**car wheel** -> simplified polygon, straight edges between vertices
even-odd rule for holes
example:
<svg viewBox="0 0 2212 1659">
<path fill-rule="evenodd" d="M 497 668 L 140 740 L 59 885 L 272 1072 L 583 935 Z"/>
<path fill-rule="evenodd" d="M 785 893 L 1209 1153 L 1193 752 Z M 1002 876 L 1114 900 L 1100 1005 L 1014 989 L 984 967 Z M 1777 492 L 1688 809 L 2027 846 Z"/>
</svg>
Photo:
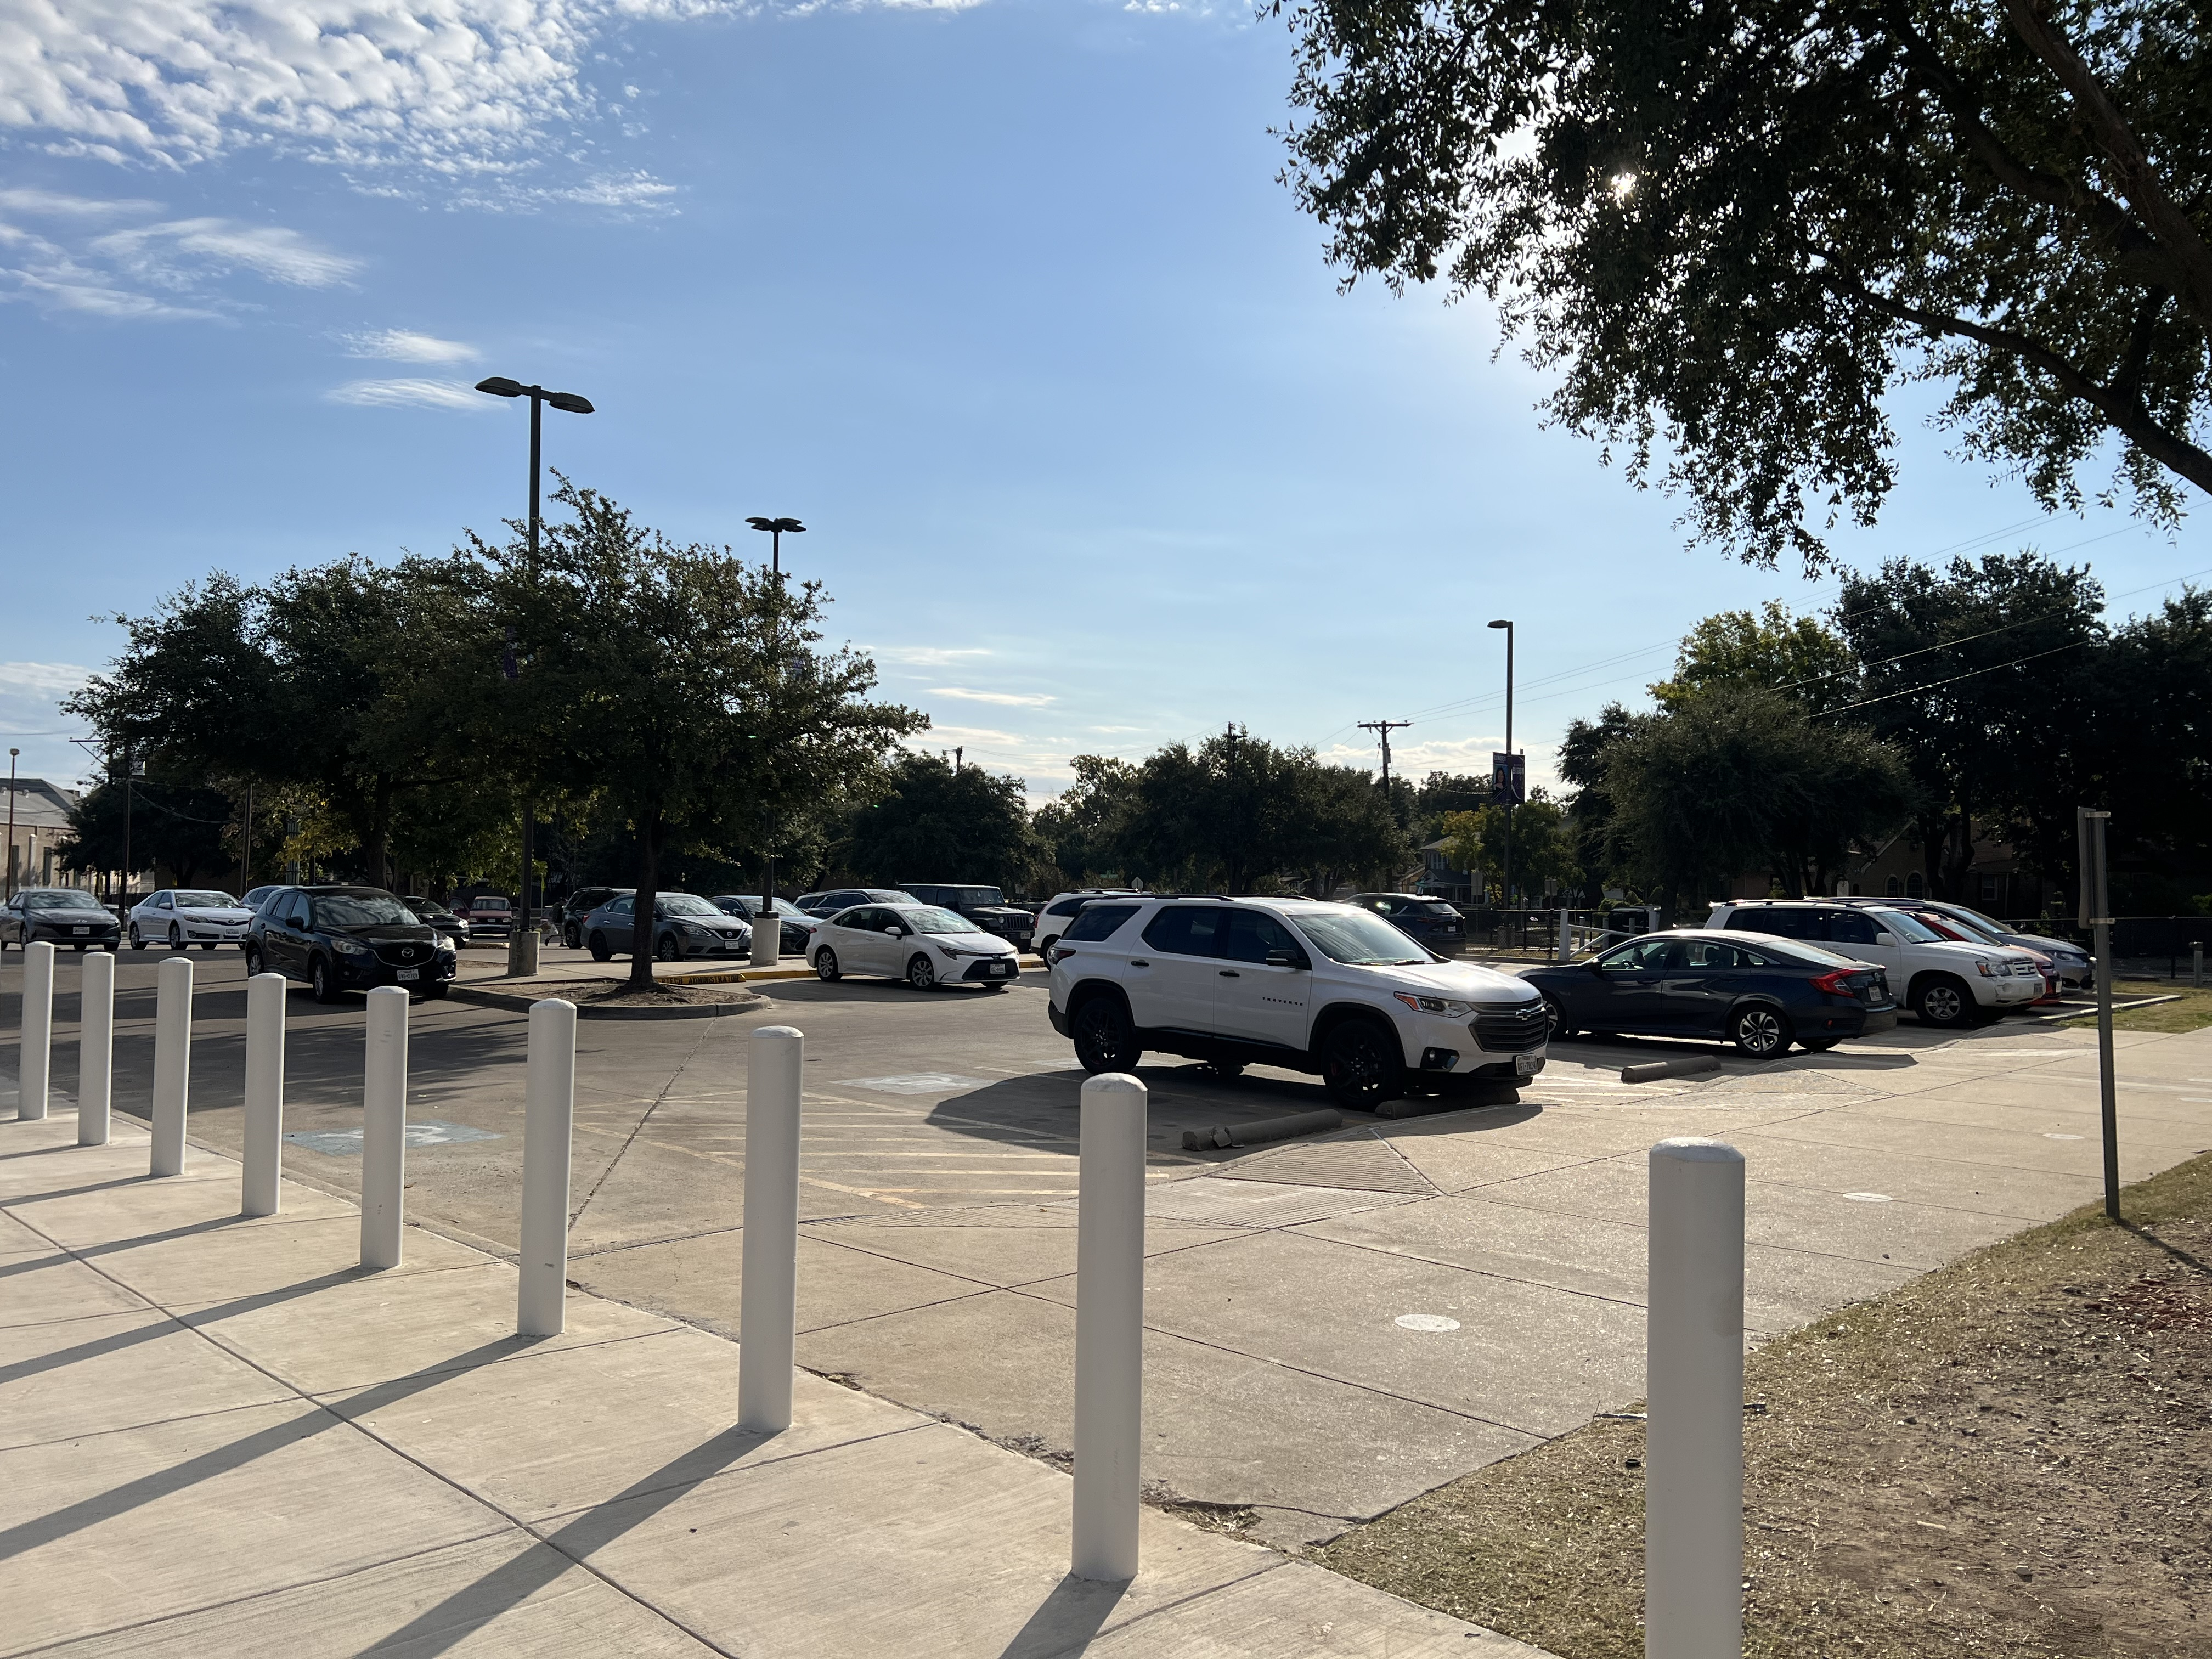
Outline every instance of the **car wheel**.
<svg viewBox="0 0 2212 1659">
<path fill-rule="evenodd" d="M 261 971 L 259 954 L 252 945 L 249 945 L 244 947 L 246 975 L 250 978 Z"/>
<path fill-rule="evenodd" d="M 661 962 L 673 962 L 678 959 L 679 951 L 674 934 L 664 934 L 654 950 L 655 957 Z"/>
<path fill-rule="evenodd" d="M 819 980 L 825 982 L 834 982 L 841 977 L 842 969 L 833 949 L 824 945 L 814 953 L 813 966 Z"/>
<path fill-rule="evenodd" d="M 1059 943 L 1059 936 L 1055 935 L 1045 939 L 1036 950 L 1036 954 L 1042 956 L 1048 956 L 1053 946 Z"/>
<path fill-rule="evenodd" d="M 337 993 L 330 963 L 319 956 L 312 963 L 310 981 L 312 996 L 317 1003 L 330 1004 L 337 1000 Z"/>
<path fill-rule="evenodd" d="M 910 959 L 907 966 L 905 976 L 908 983 L 915 989 L 927 992 L 938 987 L 938 976 L 933 963 L 926 955 L 917 951 Z"/>
<path fill-rule="evenodd" d="M 1963 982 L 1948 975 L 1930 975 L 1916 988 L 1912 996 L 1915 1011 L 1923 1024 L 1947 1029 L 1960 1028 L 1972 1023 L 1977 1006 Z"/>
<path fill-rule="evenodd" d="M 602 963 L 611 960 L 613 954 L 603 934 L 594 932 L 591 936 L 589 943 L 590 953 L 594 960 Z"/>
<path fill-rule="evenodd" d="M 1762 1060 L 1777 1057 L 1787 1051 L 1792 1040 L 1790 1023 L 1779 1011 L 1763 1006 L 1756 1006 L 1740 1010 L 1730 1020 L 1729 1032 L 1731 1042 L 1749 1059 Z"/>
<path fill-rule="evenodd" d="M 1097 992 L 1077 1006 L 1071 1018 L 1071 1034 L 1079 1063 L 1090 1073 L 1133 1071 L 1141 1054 L 1133 1021 L 1127 1010 L 1115 994 Z"/>
<path fill-rule="evenodd" d="M 580 927 L 571 927 L 565 929 L 563 933 L 563 941 L 567 948 L 573 950 L 581 948 Z"/>
<path fill-rule="evenodd" d="M 1576 1035 L 1574 1029 L 1568 1024 L 1563 1006 L 1553 997 L 1547 995 L 1542 998 L 1549 1022 L 1549 1036 L 1557 1039 L 1565 1039 Z"/>
<path fill-rule="evenodd" d="M 1322 1044 L 1322 1079 L 1328 1094 L 1341 1108 L 1370 1111 L 1404 1094 L 1405 1070 L 1401 1049 L 1395 1033 L 1374 1021 L 1364 1018 L 1348 1019 L 1332 1029 Z"/>
</svg>

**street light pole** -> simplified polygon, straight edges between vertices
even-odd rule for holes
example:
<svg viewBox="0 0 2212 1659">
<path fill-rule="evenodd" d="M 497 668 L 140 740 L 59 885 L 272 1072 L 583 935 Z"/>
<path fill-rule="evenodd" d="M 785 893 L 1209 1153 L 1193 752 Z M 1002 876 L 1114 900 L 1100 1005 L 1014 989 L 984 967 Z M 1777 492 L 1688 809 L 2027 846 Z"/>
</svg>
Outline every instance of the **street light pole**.
<svg viewBox="0 0 2212 1659">
<path fill-rule="evenodd" d="M 9 751 L 10 759 L 5 884 L 5 898 L 11 902 L 16 863 L 15 844 L 14 837 L 15 828 L 17 763 L 20 749 L 11 746 Z"/>
<path fill-rule="evenodd" d="M 1510 619 L 1496 619 L 1486 624 L 1492 629 L 1504 629 L 1506 635 L 1506 681 L 1505 720 L 1506 764 L 1503 869 L 1501 879 L 1501 900 L 1504 908 L 1511 907 L 1511 824 L 1515 799 L 1514 781 L 1513 702 L 1515 637 L 1515 623 Z"/>
<path fill-rule="evenodd" d="M 755 965 L 774 965 L 780 941 L 781 924 L 775 913 L 774 878 L 775 861 L 772 849 L 763 850 L 763 887 L 760 915 L 756 920 L 753 959 Z M 752 515 L 746 521 L 753 530 L 771 534 L 771 574 L 781 592 L 780 544 L 781 533 L 804 533 L 806 526 L 796 517 Z"/>
<path fill-rule="evenodd" d="M 592 404 L 580 396 L 495 376 L 477 383 L 477 391 L 506 398 L 527 397 L 530 407 L 526 544 L 526 575 L 533 586 L 537 575 L 539 548 L 542 408 L 548 404 L 565 412 L 586 415 L 595 412 Z M 526 792 L 520 824 L 520 879 L 515 908 L 511 912 L 508 976 L 525 977 L 534 975 L 538 968 L 538 939 L 532 920 L 531 886 L 533 872 L 534 806 Z M 511 656 L 507 669 L 509 678 L 519 678 L 519 665 Z"/>
</svg>

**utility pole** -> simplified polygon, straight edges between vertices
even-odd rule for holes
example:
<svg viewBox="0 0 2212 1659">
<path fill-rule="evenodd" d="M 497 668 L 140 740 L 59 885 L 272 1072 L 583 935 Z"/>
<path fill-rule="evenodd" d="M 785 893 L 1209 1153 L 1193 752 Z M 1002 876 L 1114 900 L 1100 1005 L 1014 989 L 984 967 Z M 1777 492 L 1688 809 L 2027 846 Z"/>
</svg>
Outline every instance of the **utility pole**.
<svg viewBox="0 0 2212 1659">
<path fill-rule="evenodd" d="M 1391 760 L 1390 733 L 1393 730 L 1408 728 L 1412 721 L 1391 721 L 1387 720 L 1358 723 L 1358 728 L 1377 732 L 1381 747 L 1382 765 L 1381 778 L 1386 802 L 1389 799 L 1390 763 Z"/>
<path fill-rule="evenodd" d="M 1515 803 L 1514 778 L 1513 710 L 1515 624 L 1511 619 L 1496 619 L 1486 623 L 1490 629 L 1503 629 L 1506 636 L 1505 717 L 1506 774 L 1504 830 L 1504 853 L 1501 881 L 1501 908 L 1511 908 L 1511 848 L 1512 812 Z"/>
<path fill-rule="evenodd" d="M 957 777 L 963 767 L 964 753 L 964 746 L 955 746 L 953 771 Z"/>
<path fill-rule="evenodd" d="M 2080 921 L 2094 929 L 2094 969 L 2097 981 L 2102 1148 L 2106 1212 L 2112 1222 L 2120 1222 L 2112 1001 L 2112 929 L 2106 862 L 2107 811 L 2077 807 L 2080 876 Z"/>
<path fill-rule="evenodd" d="M 10 759 L 7 838 L 5 898 L 12 901 L 16 864 L 15 833 L 17 758 L 21 753 L 19 748 L 11 746 L 9 751 Z"/>
</svg>

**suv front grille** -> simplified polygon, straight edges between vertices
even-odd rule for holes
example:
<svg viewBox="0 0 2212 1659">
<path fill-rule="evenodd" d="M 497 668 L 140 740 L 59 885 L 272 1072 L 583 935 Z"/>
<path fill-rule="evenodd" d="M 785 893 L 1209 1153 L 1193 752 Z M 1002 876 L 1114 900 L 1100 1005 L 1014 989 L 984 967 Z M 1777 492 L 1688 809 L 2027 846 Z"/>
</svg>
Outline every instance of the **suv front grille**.
<svg viewBox="0 0 2212 1659">
<path fill-rule="evenodd" d="M 1468 1029 L 1480 1047 L 1486 1050 L 1511 1052 L 1526 1051 L 1544 1046 L 1549 1033 L 1549 1018 L 1541 999 L 1532 999 L 1525 1003 L 1479 1009 Z"/>
<path fill-rule="evenodd" d="M 435 947 L 428 942 L 407 941 L 393 942 L 377 942 L 374 947 L 380 961 L 392 966 L 416 966 L 427 964 L 434 959 Z"/>
</svg>

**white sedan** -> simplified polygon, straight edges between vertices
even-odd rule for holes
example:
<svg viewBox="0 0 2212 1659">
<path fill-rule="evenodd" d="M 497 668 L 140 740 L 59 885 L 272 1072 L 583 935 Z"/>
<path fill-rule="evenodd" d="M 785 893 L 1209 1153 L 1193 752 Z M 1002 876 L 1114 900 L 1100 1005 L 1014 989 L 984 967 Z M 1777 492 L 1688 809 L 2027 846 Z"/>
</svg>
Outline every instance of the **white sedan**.
<svg viewBox="0 0 2212 1659">
<path fill-rule="evenodd" d="M 128 912 L 126 933 L 132 949 L 143 950 L 151 943 L 180 950 L 196 944 L 209 951 L 226 943 L 243 945 L 254 912 L 226 892 L 205 890 L 167 889 L 155 892 Z"/>
<path fill-rule="evenodd" d="M 847 973 L 902 978 L 917 990 L 928 990 L 947 983 L 980 984 L 994 991 L 1017 980 L 1018 955 L 1015 945 L 951 910 L 933 906 L 910 904 L 860 904 L 838 912 L 817 927 L 808 943 L 805 959 L 822 981 L 836 981 Z"/>
</svg>

